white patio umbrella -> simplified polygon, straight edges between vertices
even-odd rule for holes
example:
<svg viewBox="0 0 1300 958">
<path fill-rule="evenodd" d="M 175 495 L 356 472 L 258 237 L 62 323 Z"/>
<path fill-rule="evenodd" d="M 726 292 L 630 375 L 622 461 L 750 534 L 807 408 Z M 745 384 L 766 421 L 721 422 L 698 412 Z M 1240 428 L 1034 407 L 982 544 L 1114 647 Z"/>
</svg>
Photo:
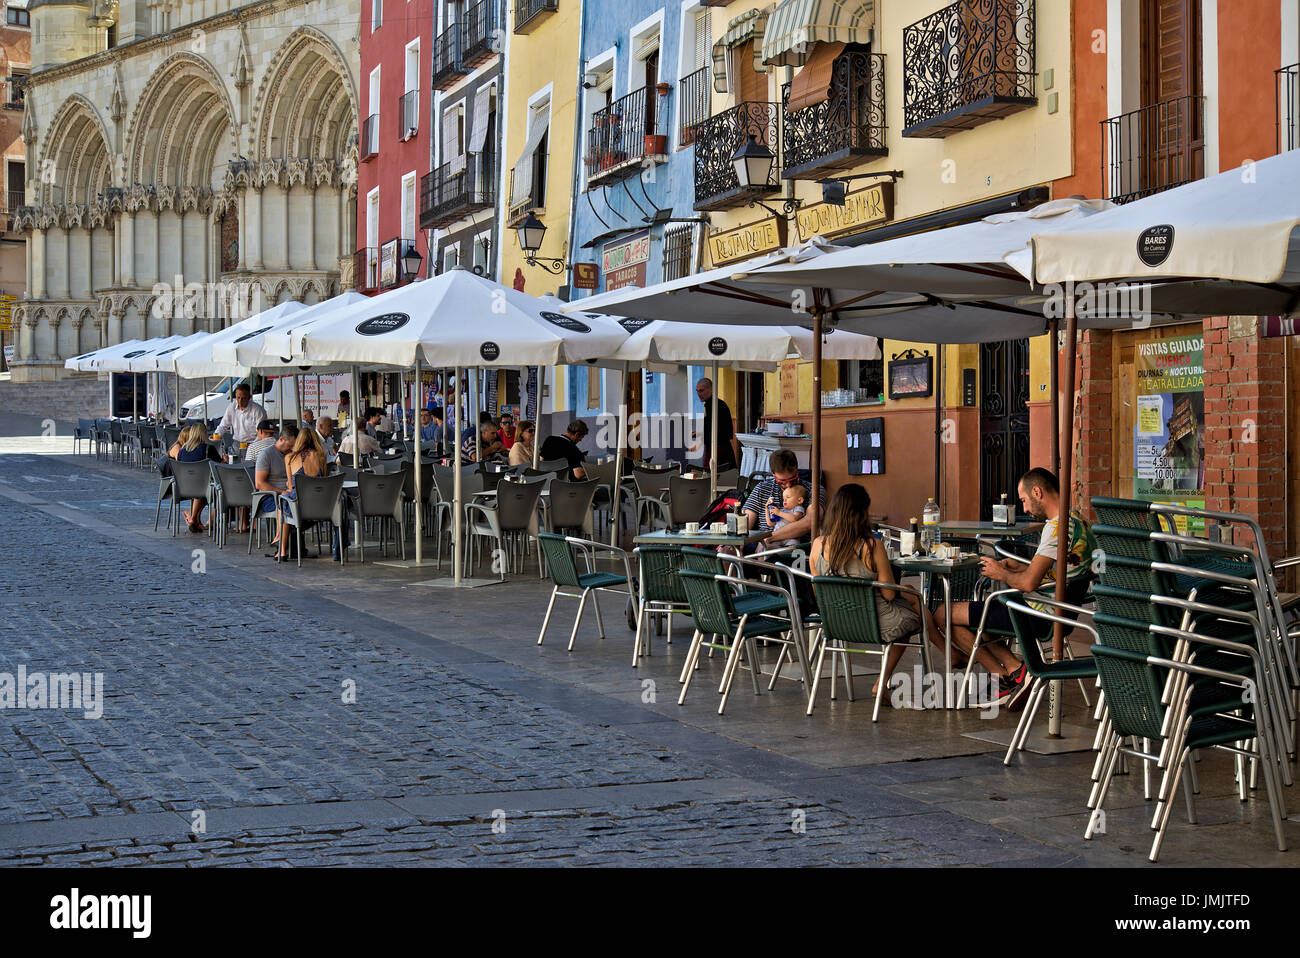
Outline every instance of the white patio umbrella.
<svg viewBox="0 0 1300 958">
<path fill-rule="evenodd" d="M 299 368 L 299 364 L 288 362 L 289 334 L 294 330 L 317 322 L 335 310 L 371 299 L 355 290 L 348 290 L 336 296 L 285 314 L 267 330 L 242 335 L 232 340 L 224 340 L 213 345 L 213 359 L 232 362 L 249 369 L 268 371 L 279 368 Z"/>
<path fill-rule="evenodd" d="M 82 372 L 95 371 L 95 362 L 140 348 L 143 340 L 133 339 L 100 348 L 78 356 L 70 358 L 65 361 L 65 369 Z"/>
<path fill-rule="evenodd" d="M 187 378 L 201 378 L 246 375 L 250 370 L 238 362 L 233 354 L 233 344 L 261 335 L 289 317 L 306 309 L 304 305 L 295 301 L 286 301 L 211 334 L 206 339 L 189 344 L 173 353 L 168 359 L 168 369 Z"/>
<path fill-rule="evenodd" d="M 285 356 L 294 363 L 350 362 L 376 364 L 404 370 L 419 362 L 455 367 L 458 384 L 465 367 L 579 364 L 612 354 L 628 335 L 614 320 L 599 316 L 571 317 L 546 308 L 538 299 L 457 267 L 440 275 L 402 287 L 339 310 L 289 334 Z M 455 585 L 462 583 L 461 480 L 455 468 L 453 551 Z M 456 435 L 452 436 L 453 459 L 458 462 Z M 417 535 L 417 562 L 421 560 Z"/>
</svg>

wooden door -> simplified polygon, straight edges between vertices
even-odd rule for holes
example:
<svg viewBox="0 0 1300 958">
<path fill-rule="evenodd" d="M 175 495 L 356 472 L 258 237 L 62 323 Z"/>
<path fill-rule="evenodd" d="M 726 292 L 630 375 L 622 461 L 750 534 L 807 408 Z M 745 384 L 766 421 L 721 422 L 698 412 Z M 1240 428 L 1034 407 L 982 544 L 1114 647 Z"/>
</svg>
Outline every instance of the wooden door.
<svg viewBox="0 0 1300 958">
<path fill-rule="evenodd" d="M 1203 174 L 1203 124 L 1201 102 L 1197 100 L 1202 94 L 1202 76 L 1200 0 L 1145 0 L 1142 11 L 1142 60 L 1141 85 L 1143 112 L 1140 122 L 1143 190 L 1155 190 L 1200 178 Z"/>
</svg>

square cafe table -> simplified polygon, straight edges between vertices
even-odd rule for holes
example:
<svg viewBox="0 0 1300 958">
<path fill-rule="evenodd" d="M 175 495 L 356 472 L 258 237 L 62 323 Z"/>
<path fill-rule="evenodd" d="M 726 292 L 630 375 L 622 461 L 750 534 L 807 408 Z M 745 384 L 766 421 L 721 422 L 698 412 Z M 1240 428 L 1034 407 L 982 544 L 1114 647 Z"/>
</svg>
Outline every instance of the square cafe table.
<svg viewBox="0 0 1300 958">
<path fill-rule="evenodd" d="M 927 600 L 930 591 L 929 586 L 935 576 L 941 577 L 944 588 L 945 628 L 944 695 L 944 709 L 953 709 L 950 665 L 952 642 L 952 614 L 951 575 L 956 571 L 980 566 L 981 557 L 977 555 L 965 555 L 949 561 L 919 556 L 891 558 L 892 566 L 903 571 L 922 574 L 925 578 Z"/>
</svg>

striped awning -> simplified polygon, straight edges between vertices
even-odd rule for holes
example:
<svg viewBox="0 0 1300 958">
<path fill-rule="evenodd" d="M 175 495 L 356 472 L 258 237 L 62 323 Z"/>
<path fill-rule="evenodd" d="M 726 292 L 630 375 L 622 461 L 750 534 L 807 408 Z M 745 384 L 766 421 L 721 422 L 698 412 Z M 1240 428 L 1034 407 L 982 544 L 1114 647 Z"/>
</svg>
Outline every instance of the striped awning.
<svg viewBox="0 0 1300 958">
<path fill-rule="evenodd" d="M 870 42 L 876 11 L 876 0 L 783 0 L 771 14 L 764 36 L 762 58 L 769 65 L 803 66 L 811 54 L 815 44 L 825 42 L 866 44 Z"/>
<path fill-rule="evenodd" d="M 729 52 L 732 48 L 753 39 L 753 68 L 758 73 L 768 72 L 762 61 L 764 32 L 771 11 L 752 8 L 729 21 L 727 32 L 713 45 L 712 54 L 714 87 L 717 92 L 723 93 L 727 92 L 728 69 L 727 64 Z"/>
</svg>

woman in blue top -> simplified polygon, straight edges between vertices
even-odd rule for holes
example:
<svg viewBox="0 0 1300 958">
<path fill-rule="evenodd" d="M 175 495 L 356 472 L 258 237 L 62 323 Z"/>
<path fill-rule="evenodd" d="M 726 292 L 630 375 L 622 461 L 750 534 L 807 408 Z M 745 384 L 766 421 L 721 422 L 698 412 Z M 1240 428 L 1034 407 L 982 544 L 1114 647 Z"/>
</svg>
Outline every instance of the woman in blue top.
<svg viewBox="0 0 1300 958">
<path fill-rule="evenodd" d="M 169 450 L 169 456 L 177 462 L 186 462 L 221 461 L 216 448 L 207 443 L 206 425 L 199 423 L 194 423 L 183 428 L 175 443 Z M 201 521 L 202 510 L 207 505 L 204 499 L 193 499 L 191 505 L 191 510 L 183 513 L 184 520 L 193 532 L 204 532 L 205 528 Z"/>
</svg>

